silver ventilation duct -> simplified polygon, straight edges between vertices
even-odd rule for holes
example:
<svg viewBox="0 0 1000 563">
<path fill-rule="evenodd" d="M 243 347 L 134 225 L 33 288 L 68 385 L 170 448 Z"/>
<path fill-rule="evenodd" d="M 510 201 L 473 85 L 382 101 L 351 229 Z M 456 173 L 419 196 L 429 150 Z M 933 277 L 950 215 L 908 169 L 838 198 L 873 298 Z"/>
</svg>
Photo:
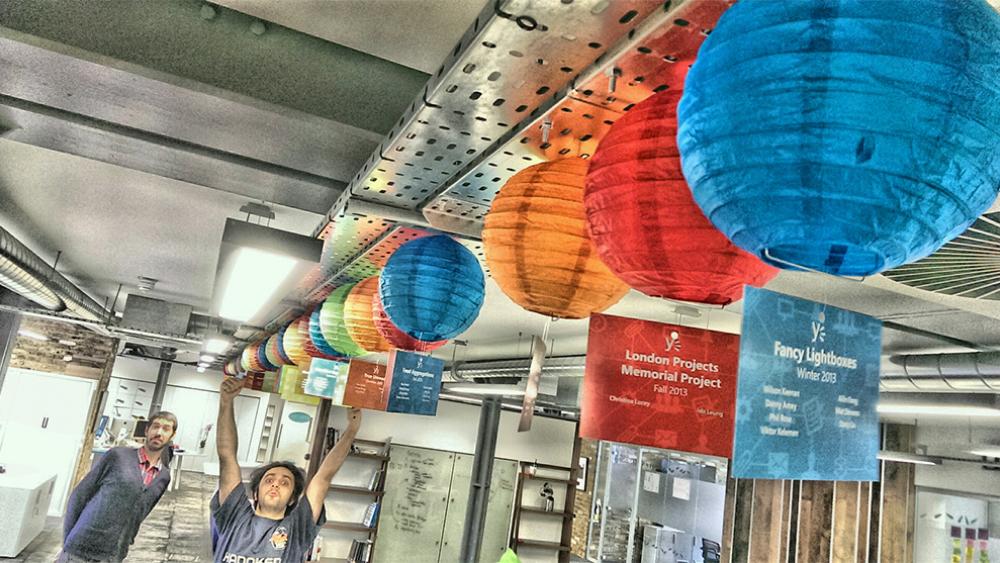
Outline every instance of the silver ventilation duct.
<svg viewBox="0 0 1000 563">
<path fill-rule="evenodd" d="M 4 229 L 0 227 L 0 284 L 47 309 L 56 312 L 67 311 L 78 317 L 89 320 L 104 320 L 107 316 L 107 311 L 98 303 L 84 293 Z"/>
<path fill-rule="evenodd" d="M 883 361 L 881 371 L 881 387 L 882 391 L 993 393 L 1000 392 L 1000 352 L 971 352 L 960 353 L 896 355 L 889 357 L 888 362 Z"/>
<path fill-rule="evenodd" d="M 523 378 L 528 377 L 531 359 L 512 359 L 507 360 L 464 362 L 457 362 L 451 366 L 452 381 L 486 381 L 494 379 Z M 554 375 L 558 377 L 583 377 L 585 362 L 585 356 L 561 356 L 545 358 L 542 371 L 543 375 Z"/>
</svg>

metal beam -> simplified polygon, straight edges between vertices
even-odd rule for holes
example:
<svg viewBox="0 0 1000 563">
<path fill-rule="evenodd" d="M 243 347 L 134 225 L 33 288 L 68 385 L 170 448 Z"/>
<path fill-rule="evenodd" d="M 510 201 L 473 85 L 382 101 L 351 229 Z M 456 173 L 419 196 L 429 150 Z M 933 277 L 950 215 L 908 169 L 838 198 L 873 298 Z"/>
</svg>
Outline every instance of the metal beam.
<svg viewBox="0 0 1000 563">
<path fill-rule="evenodd" d="M 478 563 L 481 548 L 494 461 L 500 416 L 500 400 L 496 396 L 483 399 L 479 422 L 476 447 L 473 463 L 468 505 L 466 512 L 459 560 L 463 563 Z"/>
<path fill-rule="evenodd" d="M 428 78 L 425 73 L 237 12 L 198 0 L 167 0 L 139 3 L 129 0 L 106 0 L 83 2 L 75 0 L 22 0 L 0 3 L 0 26 L 100 55 L 106 62 L 123 61 L 166 75 L 178 77 L 381 134 L 387 132 Z M 31 73 L 40 68 L 32 64 Z"/>
<path fill-rule="evenodd" d="M 148 421 L 152 415 L 161 410 L 167 384 L 172 366 L 172 362 L 164 361 L 160 363 L 156 384 L 147 417 Z"/>
<path fill-rule="evenodd" d="M 6 372 L 14 345 L 19 327 L 20 321 L 20 315 L 14 312 L 4 311 L 0 310 L 0 390 L 2 390 Z"/>
</svg>

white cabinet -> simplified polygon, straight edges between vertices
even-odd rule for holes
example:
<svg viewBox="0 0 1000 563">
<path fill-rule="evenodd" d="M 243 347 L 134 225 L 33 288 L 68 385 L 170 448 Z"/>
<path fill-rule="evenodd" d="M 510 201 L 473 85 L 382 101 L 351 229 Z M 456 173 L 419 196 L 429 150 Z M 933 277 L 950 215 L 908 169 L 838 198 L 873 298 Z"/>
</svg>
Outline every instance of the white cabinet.
<svg viewBox="0 0 1000 563">
<path fill-rule="evenodd" d="M 0 535 L 0 557 L 15 557 L 43 530 L 48 509 L 56 480 L 56 475 L 51 473 L 41 473 L 33 467 L 24 466 L 6 465 L 6 472 L 0 475 L 0 528 L 4 533 Z"/>
</svg>

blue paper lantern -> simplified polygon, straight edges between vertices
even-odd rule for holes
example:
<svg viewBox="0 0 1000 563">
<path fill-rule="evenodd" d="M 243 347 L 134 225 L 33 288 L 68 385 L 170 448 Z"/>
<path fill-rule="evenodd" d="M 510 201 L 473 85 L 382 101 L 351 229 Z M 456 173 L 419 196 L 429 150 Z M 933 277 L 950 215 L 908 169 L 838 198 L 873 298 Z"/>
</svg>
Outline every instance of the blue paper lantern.
<svg viewBox="0 0 1000 563">
<path fill-rule="evenodd" d="M 417 239 L 404 244 L 391 255 L 380 276 L 379 295 L 385 311 L 392 323 L 412 337 L 424 341 L 436 341 L 450 339 L 461 333 L 474 322 L 482 305 L 485 291 L 484 274 L 475 256 L 470 251 L 447 235 L 437 235 Z"/>
<path fill-rule="evenodd" d="M 278 366 L 275 365 L 267 358 L 265 349 L 266 345 L 266 340 L 259 345 L 256 349 L 256 355 L 258 361 L 264 369 L 264 371 L 274 371 L 278 369 Z"/>
<path fill-rule="evenodd" d="M 287 331 L 290 325 L 286 325 L 279 328 L 277 339 L 277 350 L 280 357 L 285 364 L 295 364 L 285 349 L 284 343 L 286 331 Z"/>
<path fill-rule="evenodd" d="M 678 139 L 684 174 L 703 213 L 736 245 L 779 267 L 811 269 L 839 275 L 870 275 L 924 257 L 965 230 L 996 199 L 1000 165 L 1000 16 L 984 1 L 910 0 L 903 2 L 850 0 L 745 0 L 730 8 L 704 43 L 686 81 L 678 112 Z"/>
<path fill-rule="evenodd" d="M 310 316 L 309 325 L 310 339 L 319 352 L 328 357 L 342 357 L 345 355 L 334 348 L 323 336 L 320 323 L 320 313 L 322 306 L 321 302 L 314 310 Z"/>
</svg>

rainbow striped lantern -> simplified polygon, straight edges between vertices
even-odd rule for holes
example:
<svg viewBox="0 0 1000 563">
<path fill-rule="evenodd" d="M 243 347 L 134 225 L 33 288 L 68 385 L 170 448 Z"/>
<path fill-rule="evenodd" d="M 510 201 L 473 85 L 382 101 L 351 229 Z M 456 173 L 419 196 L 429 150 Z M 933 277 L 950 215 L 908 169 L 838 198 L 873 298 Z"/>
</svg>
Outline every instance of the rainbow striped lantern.
<svg viewBox="0 0 1000 563">
<path fill-rule="evenodd" d="M 327 298 L 322 305 L 320 313 L 320 325 L 324 339 L 335 349 L 347 356 L 360 356 L 365 354 L 366 350 L 357 344 L 348 333 L 344 318 L 345 303 L 355 284 L 351 283 L 337 287 Z"/>
<path fill-rule="evenodd" d="M 263 347 L 268 362 L 275 366 L 276 370 L 286 363 L 279 352 L 278 345 L 280 338 L 278 333 L 275 333 L 267 338 Z"/>
<path fill-rule="evenodd" d="M 238 375 L 238 367 L 236 359 L 231 359 L 224 364 L 223 371 L 224 375 L 229 376 L 234 376 Z"/>
<path fill-rule="evenodd" d="M 344 305 L 344 324 L 352 340 L 369 352 L 387 352 L 391 350 L 392 346 L 380 333 L 374 322 L 373 315 L 373 301 L 377 294 L 379 281 L 377 274 L 357 283 L 350 292 Z"/>
<path fill-rule="evenodd" d="M 319 304 L 311 314 L 308 321 L 309 331 L 309 340 L 316 354 L 310 353 L 311 356 L 329 359 L 338 359 L 343 357 L 344 355 L 333 347 L 325 338 L 322 333 L 320 316 L 321 312 L 322 304 Z"/>
<path fill-rule="evenodd" d="M 372 302 L 372 313 L 373 321 L 380 335 L 393 347 L 404 350 L 422 352 L 428 352 L 439 348 L 448 342 L 447 338 L 437 341 L 424 341 L 413 338 L 394 325 L 385 312 L 379 297 L 376 292 Z"/>
<path fill-rule="evenodd" d="M 281 365 L 286 365 L 295 363 L 291 359 L 284 347 L 284 336 L 287 331 L 289 325 L 282 326 L 276 334 L 276 344 L 277 354 L 281 361 Z"/>
<path fill-rule="evenodd" d="M 282 336 L 283 349 L 293 364 L 300 366 L 307 362 L 309 358 L 304 349 L 305 337 L 301 330 L 300 325 L 302 319 L 301 317 L 292 321 L 286 328 Z"/>
<path fill-rule="evenodd" d="M 415 239 L 401 246 L 390 256 L 380 277 L 379 296 L 386 313 L 393 324 L 412 337 L 426 341 L 435 341 L 452 338 L 462 333 L 475 321 L 483 302 L 485 291 L 484 275 L 475 255 L 446 234 Z"/>
</svg>

